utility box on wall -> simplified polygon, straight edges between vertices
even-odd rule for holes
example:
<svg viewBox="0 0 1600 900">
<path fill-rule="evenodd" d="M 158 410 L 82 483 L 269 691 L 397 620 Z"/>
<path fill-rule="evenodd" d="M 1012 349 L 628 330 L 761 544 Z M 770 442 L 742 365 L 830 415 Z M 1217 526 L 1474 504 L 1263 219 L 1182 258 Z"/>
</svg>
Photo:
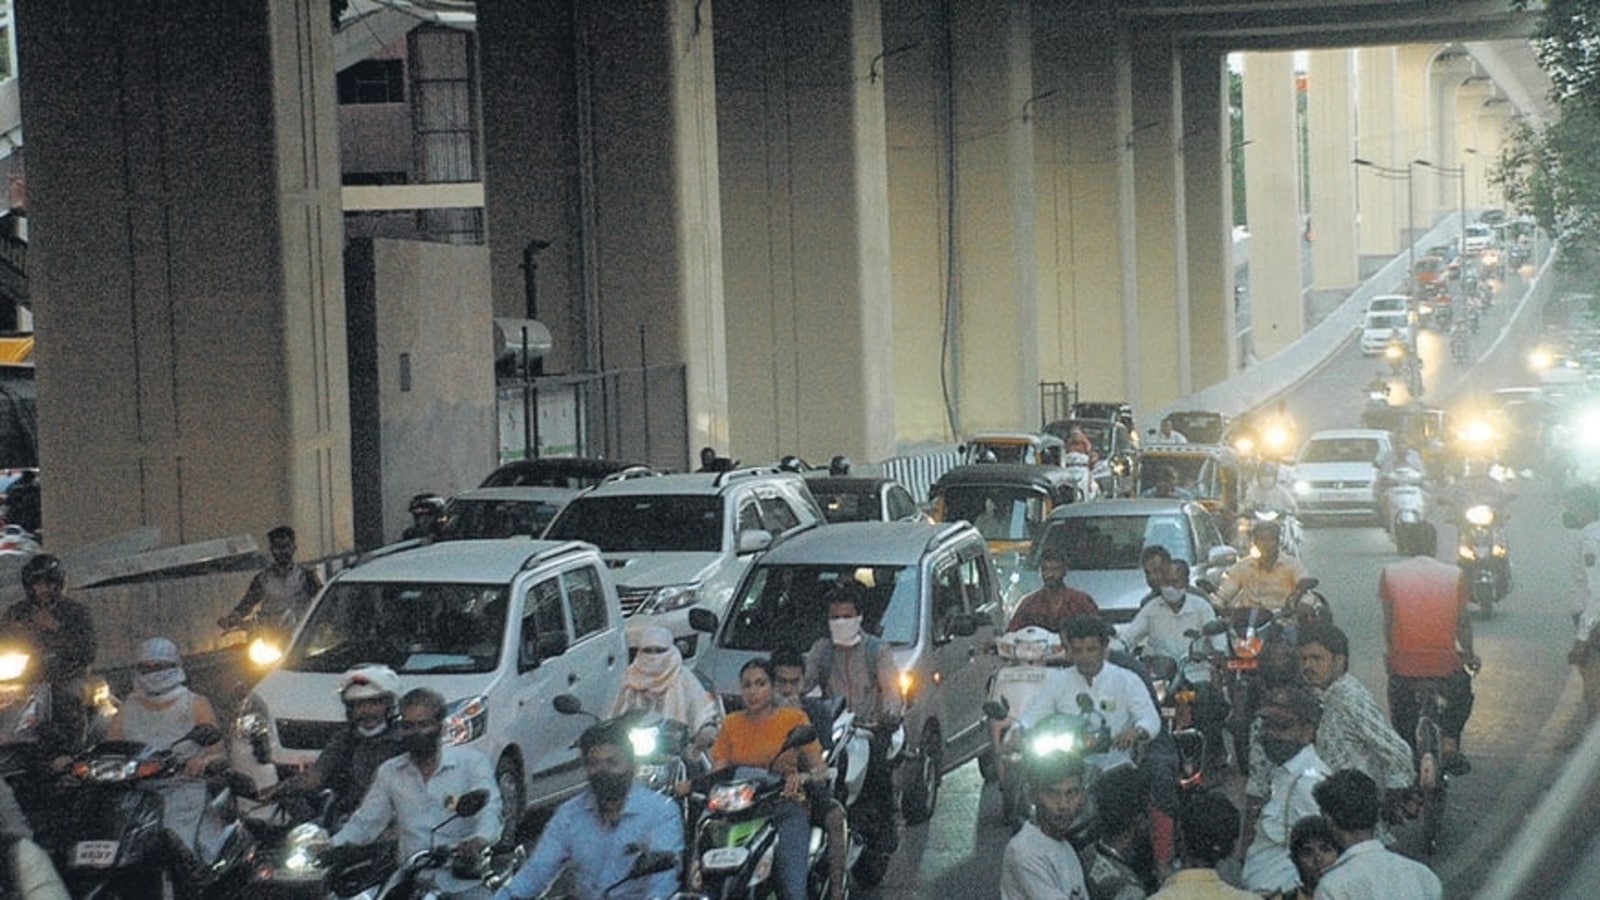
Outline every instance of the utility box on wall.
<svg viewBox="0 0 1600 900">
<path fill-rule="evenodd" d="M 410 522 L 407 509 L 410 496 L 428 490 L 448 495 L 477 485 L 496 463 L 496 399 L 488 247 L 379 239 L 352 240 L 346 249 L 346 288 L 349 338 L 353 499 L 356 546 L 365 549 L 393 541 Z"/>
</svg>

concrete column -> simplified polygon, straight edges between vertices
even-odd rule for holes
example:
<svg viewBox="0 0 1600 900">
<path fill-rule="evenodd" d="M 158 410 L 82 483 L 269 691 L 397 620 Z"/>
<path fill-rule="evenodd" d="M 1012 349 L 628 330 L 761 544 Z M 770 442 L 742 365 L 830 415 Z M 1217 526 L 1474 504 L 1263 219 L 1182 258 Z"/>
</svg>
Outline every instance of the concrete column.
<svg viewBox="0 0 1600 900">
<path fill-rule="evenodd" d="M 721 5 L 717 25 L 717 92 L 727 329 L 739 338 L 728 345 L 731 451 L 749 461 L 795 453 L 815 461 L 842 452 L 860 460 L 892 456 L 895 434 L 892 319 L 883 78 L 869 77 L 883 47 L 878 0 L 840 0 L 803 4 L 772 0 Z"/>
<path fill-rule="evenodd" d="M 1384 166 L 1403 167 L 1406 161 L 1399 152 L 1403 139 L 1397 116 L 1396 47 L 1366 47 L 1355 52 L 1359 88 L 1356 156 Z M 1373 178 L 1357 172 L 1355 186 L 1358 214 L 1358 245 L 1362 256 L 1392 257 L 1400 251 L 1406 199 L 1402 182 Z"/>
<path fill-rule="evenodd" d="M 552 297 L 551 308 L 538 310 L 562 347 L 557 362 L 591 371 L 679 363 L 685 367 L 688 446 L 653 451 L 656 463 L 688 465 L 687 450 L 706 444 L 726 448 L 729 434 L 711 7 L 695 0 L 653 0 L 632 4 L 574 4 L 560 0 L 486 0 L 478 5 L 483 72 L 487 212 L 497 310 L 522 310 L 520 265 L 523 247 L 535 239 L 551 243 L 540 256 L 540 295 Z"/>
<path fill-rule="evenodd" d="M 1138 393 L 1129 399 L 1139 409 L 1157 408 L 1189 392 L 1190 354 L 1186 202 L 1180 143 L 1182 139 L 1182 82 L 1176 54 L 1166 41 L 1154 41 L 1132 45 L 1133 126 L 1127 139 L 1133 151 L 1135 190 L 1136 270 L 1131 299 L 1138 313 L 1140 380 Z"/>
<path fill-rule="evenodd" d="M 1455 132 L 1458 156 L 1450 165 L 1459 165 L 1463 169 L 1465 205 L 1470 210 L 1484 208 L 1485 169 L 1481 155 L 1485 138 L 1480 135 L 1480 112 L 1484 101 L 1494 93 L 1492 84 L 1485 82 L 1475 82 L 1460 88 L 1456 100 Z"/>
<path fill-rule="evenodd" d="M 40 461 L 50 480 L 44 515 L 54 551 L 139 526 L 156 526 L 170 544 L 293 525 L 303 557 L 326 555 L 352 546 L 349 421 L 337 128 L 328 4 L 311 0 L 254 0 L 225 4 L 163 4 L 159 16 L 140 6 L 81 0 L 18 4 L 18 51 L 29 72 L 22 85 L 23 114 L 28 124 L 30 217 L 37 321 Z"/>
<path fill-rule="evenodd" d="M 1434 55 L 1440 48 L 1431 44 L 1413 44 L 1396 47 L 1396 80 L 1397 115 L 1403 140 L 1398 147 L 1398 166 L 1404 168 L 1414 159 L 1431 159 L 1435 149 L 1433 136 L 1436 130 L 1431 74 Z M 1438 199 L 1433 179 L 1424 174 L 1416 174 L 1410 187 L 1412 194 L 1408 204 L 1414 207 L 1415 222 L 1404 218 L 1407 237 L 1401 240 L 1401 250 L 1427 231 L 1431 223 L 1430 213 Z"/>
<path fill-rule="evenodd" d="M 1256 358 L 1264 359 L 1299 337 L 1304 329 L 1302 265 L 1302 224 L 1296 119 L 1296 92 L 1292 53 L 1245 53 L 1243 72 L 1246 193 L 1248 226 L 1251 234 L 1250 294 L 1253 348 Z"/>
<path fill-rule="evenodd" d="M 1140 356 L 1128 348 L 1137 344 L 1135 308 L 1124 302 L 1124 257 L 1133 258 L 1132 156 L 1125 143 L 1133 125 L 1128 51 L 1109 3 L 1103 3 L 1041 4 L 1035 10 L 1036 79 L 1045 95 L 1029 108 L 1039 134 L 1039 230 L 1041 371 L 1044 378 L 1078 385 L 1084 397 L 1132 397 Z"/>
<path fill-rule="evenodd" d="M 1493 104 L 1489 106 L 1480 107 L 1478 119 L 1479 151 L 1474 158 L 1474 167 L 1469 170 L 1469 177 L 1475 177 L 1481 185 L 1482 207 L 1505 209 L 1505 200 L 1500 188 L 1491 182 L 1488 175 L 1498 161 L 1508 134 L 1508 114 L 1502 111 L 1511 108 L 1505 103 Z"/>
<path fill-rule="evenodd" d="M 1354 100 L 1355 58 L 1352 50 L 1336 49 L 1310 51 L 1307 112 L 1309 184 L 1309 229 L 1312 235 L 1312 287 L 1340 291 L 1360 284 L 1356 242 L 1355 189 L 1356 174 L 1351 160 L 1356 154 L 1356 128 Z"/>
<path fill-rule="evenodd" d="M 1221 381 L 1237 369 L 1237 344 L 1234 338 L 1234 285 L 1231 246 L 1231 168 L 1228 148 L 1228 76 L 1224 54 L 1216 51 L 1188 50 L 1182 52 L 1182 161 L 1184 177 L 1189 334 L 1189 384 L 1181 389 L 1185 392 Z"/>
</svg>

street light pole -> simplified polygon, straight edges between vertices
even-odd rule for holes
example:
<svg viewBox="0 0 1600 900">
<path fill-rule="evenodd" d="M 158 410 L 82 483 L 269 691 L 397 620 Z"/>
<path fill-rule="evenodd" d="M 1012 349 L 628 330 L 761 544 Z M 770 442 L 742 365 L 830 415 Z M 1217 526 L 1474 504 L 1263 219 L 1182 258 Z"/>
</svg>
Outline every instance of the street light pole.
<svg viewBox="0 0 1600 900">
<path fill-rule="evenodd" d="M 1411 185 L 1411 166 L 1415 163 L 1406 163 L 1406 168 L 1399 168 L 1356 157 L 1349 164 L 1373 170 L 1373 175 L 1393 181 L 1405 180 L 1405 222 L 1406 294 L 1416 300 L 1416 193 Z"/>
<path fill-rule="evenodd" d="M 1415 159 L 1413 163 L 1430 169 L 1446 176 L 1456 178 L 1458 182 L 1458 213 L 1459 219 L 1458 252 L 1464 258 L 1466 253 L 1465 240 L 1466 215 L 1465 204 L 1466 170 L 1464 164 L 1456 167 L 1441 166 L 1423 159 Z"/>
</svg>

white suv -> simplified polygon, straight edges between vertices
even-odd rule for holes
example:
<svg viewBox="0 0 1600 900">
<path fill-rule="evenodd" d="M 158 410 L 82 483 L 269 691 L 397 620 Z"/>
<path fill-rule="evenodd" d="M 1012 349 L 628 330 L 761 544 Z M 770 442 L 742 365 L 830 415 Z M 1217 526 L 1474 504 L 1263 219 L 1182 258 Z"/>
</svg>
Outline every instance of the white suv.
<svg viewBox="0 0 1600 900">
<path fill-rule="evenodd" d="M 513 540 L 452 541 L 381 556 L 337 574 L 314 601 L 280 665 L 258 684 L 241 709 L 236 734 L 248 738 L 266 728 L 273 773 L 307 766 L 346 724 L 337 689 L 342 673 L 362 663 L 383 663 L 399 673 L 402 692 L 421 687 L 435 689 L 448 700 L 443 740 L 479 748 L 494 764 L 507 824 L 515 824 L 526 804 L 548 805 L 583 787 L 584 772 L 574 742 L 589 720 L 555 713 L 549 699 L 560 693 L 576 693 L 586 709 L 609 710 L 616 697 L 627 662 L 622 615 L 613 584 L 597 549 L 584 543 Z"/>
<path fill-rule="evenodd" d="M 696 657 L 701 641 L 689 624 L 688 608 L 698 606 L 722 616 L 738 583 L 755 554 L 787 536 L 825 522 L 824 515 L 799 474 L 757 468 L 714 473 L 663 475 L 613 480 L 590 489 L 567 504 L 545 532 L 548 540 L 581 540 L 600 547 L 616 581 L 628 625 L 629 645 L 636 648 L 640 630 L 652 624 L 671 629 L 686 660 Z"/>
</svg>

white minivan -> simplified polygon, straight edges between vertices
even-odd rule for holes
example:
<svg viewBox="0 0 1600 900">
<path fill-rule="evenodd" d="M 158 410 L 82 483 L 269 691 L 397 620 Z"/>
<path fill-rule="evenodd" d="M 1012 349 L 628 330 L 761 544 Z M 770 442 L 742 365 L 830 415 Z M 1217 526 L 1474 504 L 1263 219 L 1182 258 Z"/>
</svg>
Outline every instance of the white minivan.
<svg viewBox="0 0 1600 900">
<path fill-rule="evenodd" d="M 1397 336 L 1409 345 L 1414 339 L 1411 317 L 1408 312 L 1368 312 L 1363 321 L 1361 337 L 1361 348 L 1364 355 L 1374 355 L 1382 353 L 1391 340 Z"/>
<path fill-rule="evenodd" d="M 346 723 L 337 689 L 342 673 L 360 664 L 385 663 L 399 674 L 402 692 L 423 686 L 437 691 L 448 700 L 443 740 L 480 749 L 494 765 L 507 823 L 514 825 L 526 805 L 549 805 L 582 788 L 584 774 L 574 741 L 590 720 L 555 713 L 550 700 L 559 693 L 577 694 L 585 709 L 610 710 L 627 664 L 624 624 L 615 588 L 597 549 L 589 544 L 509 539 L 452 541 L 396 552 L 339 572 L 317 597 L 297 631 L 280 666 L 260 681 L 242 708 L 235 733 L 245 737 L 265 726 L 274 770 L 282 775 L 310 764 Z"/>
</svg>

